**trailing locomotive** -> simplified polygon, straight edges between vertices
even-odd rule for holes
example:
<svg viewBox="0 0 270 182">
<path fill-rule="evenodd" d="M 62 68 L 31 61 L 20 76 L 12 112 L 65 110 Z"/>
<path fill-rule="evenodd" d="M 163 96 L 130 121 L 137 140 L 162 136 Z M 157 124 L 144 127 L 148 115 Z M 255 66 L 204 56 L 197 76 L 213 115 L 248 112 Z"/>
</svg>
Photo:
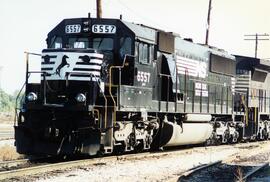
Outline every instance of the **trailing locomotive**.
<svg viewBox="0 0 270 182">
<path fill-rule="evenodd" d="M 258 59 L 231 55 L 222 50 L 212 47 L 196 44 L 189 40 L 183 39 L 177 34 L 123 21 L 118 19 L 99 19 L 87 18 L 65 19 L 52 30 L 47 37 L 47 48 L 41 52 L 41 71 L 26 71 L 25 97 L 18 113 L 17 121 L 15 125 L 15 136 L 17 151 L 22 154 L 41 155 L 61 155 L 84 154 L 88 155 L 107 154 L 114 152 L 140 151 L 172 146 L 207 143 L 207 144 L 228 143 L 233 143 L 244 140 L 262 139 L 268 139 L 270 130 L 269 119 L 270 108 L 269 99 L 268 73 L 270 65 L 267 61 Z M 39 83 L 30 83 L 29 78 L 35 74 L 40 74 L 41 78 Z"/>
</svg>

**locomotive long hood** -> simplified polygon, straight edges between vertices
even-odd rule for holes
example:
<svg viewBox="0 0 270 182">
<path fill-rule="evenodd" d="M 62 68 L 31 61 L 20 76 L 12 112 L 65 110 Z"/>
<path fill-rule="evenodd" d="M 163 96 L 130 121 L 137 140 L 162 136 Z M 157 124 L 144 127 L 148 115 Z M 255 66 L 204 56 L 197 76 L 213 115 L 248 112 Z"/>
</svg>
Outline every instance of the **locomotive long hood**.
<svg viewBox="0 0 270 182">
<path fill-rule="evenodd" d="M 248 70 L 252 72 L 252 77 L 250 78 L 254 81 L 264 82 L 267 76 L 267 73 L 270 72 L 270 61 L 268 60 L 261 59 L 255 58 L 250 57 L 240 56 L 237 55 L 237 69 L 246 70 Z"/>
<path fill-rule="evenodd" d="M 266 71 L 270 72 L 270 61 L 268 60 L 261 59 L 249 57 L 244 56 L 240 56 L 236 55 L 238 61 L 237 62 L 237 68 L 240 69 L 251 70 L 255 68 Z"/>
</svg>

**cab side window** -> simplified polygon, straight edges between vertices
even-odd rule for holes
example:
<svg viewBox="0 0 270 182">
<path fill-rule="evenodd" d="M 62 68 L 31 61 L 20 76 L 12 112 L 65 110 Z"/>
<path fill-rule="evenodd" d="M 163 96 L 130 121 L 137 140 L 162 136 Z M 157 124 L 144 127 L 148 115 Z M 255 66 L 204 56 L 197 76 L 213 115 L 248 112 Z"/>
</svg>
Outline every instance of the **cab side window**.
<svg viewBox="0 0 270 182">
<path fill-rule="evenodd" d="M 131 55 L 132 53 L 132 46 L 131 48 L 132 41 L 130 37 L 121 37 L 120 40 L 120 48 L 119 53 L 122 59 L 123 58 L 125 58 L 123 57 L 127 54 Z"/>
<path fill-rule="evenodd" d="M 136 42 L 136 56 L 139 62 L 143 64 L 150 64 L 150 63 L 154 58 L 154 46 L 152 45 L 140 42 Z"/>
<path fill-rule="evenodd" d="M 148 55 L 147 49 L 145 49 L 146 46 L 142 43 L 140 43 L 139 46 L 139 62 L 145 64 L 149 63 L 148 62 L 147 57 L 147 53 Z"/>
<path fill-rule="evenodd" d="M 154 60 L 155 59 L 154 56 L 154 45 L 150 45 L 149 48 L 149 56 L 150 62 Z"/>
</svg>

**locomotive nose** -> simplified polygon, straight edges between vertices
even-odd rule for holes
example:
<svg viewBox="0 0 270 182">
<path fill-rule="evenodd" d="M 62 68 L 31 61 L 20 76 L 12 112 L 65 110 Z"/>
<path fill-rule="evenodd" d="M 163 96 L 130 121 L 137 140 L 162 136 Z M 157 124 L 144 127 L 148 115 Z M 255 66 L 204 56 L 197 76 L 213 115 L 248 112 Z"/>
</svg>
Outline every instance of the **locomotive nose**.
<svg viewBox="0 0 270 182">
<path fill-rule="evenodd" d="M 101 66 L 103 59 L 103 54 L 98 53 L 94 50 L 90 49 L 85 49 L 81 50 L 75 49 L 74 50 L 70 49 L 69 50 L 63 49 L 56 49 L 54 50 L 50 49 L 46 49 L 42 51 L 42 57 L 41 70 L 47 73 L 46 76 L 46 80 L 50 81 L 53 80 L 59 81 L 67 79 L 71 81 L 89 81 L 89 77 L 95 77 L 100 78 Z"/>
<path fill-rule="evenodd" d="M 102 82 L 101 75 L 101 66 L 103 62 L 103 54 L 91 49 L 73 49 L 75 50 L 69 49 L 46 49 L 42 51 L 42 56 L 41 69 L 43 73 L 41 79 L 43 90 L 47 90 L 43 98 L 47 97 L 46 98 L 46 104 L 59 104 L 67 106 L 76 105 L 94 105 L 98 94 L 100 91 L 100 83 Z"/>
</svg>

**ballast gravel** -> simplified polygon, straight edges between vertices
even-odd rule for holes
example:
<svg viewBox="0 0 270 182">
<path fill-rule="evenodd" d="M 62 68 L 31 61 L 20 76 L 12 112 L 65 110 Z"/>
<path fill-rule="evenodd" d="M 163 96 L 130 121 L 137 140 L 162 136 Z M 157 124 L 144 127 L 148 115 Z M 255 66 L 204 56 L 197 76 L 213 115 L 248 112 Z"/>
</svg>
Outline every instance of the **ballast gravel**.
<svg viewBox="0 0 270 182">
<path fill-rule="evenodd" d="M 186 152 L 178 153 L 180 152 L 171 152 L 170 154 L 166 155 L 150 157 L 143 159 L 121 160 L 108 163 L 102 163 L 92 166 L 85 166 L 73 169 L 62 171 L 57 171 L 50 173 L 33 176 L 27 179 L 28 181 L 45 182 L 72 182 L 76 181 L 85 182 L 98 182 L 109 181 L 113 182 L 126 181 L 144 181 L 148 182 L 157 181 L 169 181 L 178 177 L 185 171 L 195 166 L 225 159 L 236 154 L 238 155 L 245 154 L 260 147 L 261 144 L 251 143 L 249 144 L 253 147 L 241 147 L 241 144 L 229 146 L 216 146 L 204 148 L 205 147 L 194 148 Z M 270 145 L 270 142 L 267 142 L 262 145 Z"/>
</svg>

